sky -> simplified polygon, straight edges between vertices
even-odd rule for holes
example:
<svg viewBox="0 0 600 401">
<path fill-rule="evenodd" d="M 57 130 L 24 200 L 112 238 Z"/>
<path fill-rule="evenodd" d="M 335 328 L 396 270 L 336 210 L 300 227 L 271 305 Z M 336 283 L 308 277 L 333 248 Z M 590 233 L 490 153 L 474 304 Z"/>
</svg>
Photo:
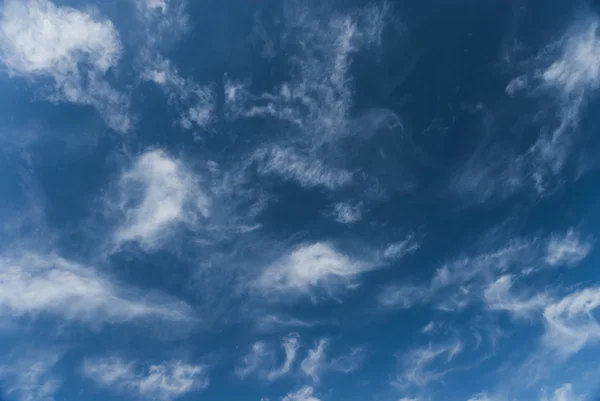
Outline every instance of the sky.
<svg viewBox="0 0 600 401">
<path fill-rule="evenodd" d="M 600 4 L 591 0 L 330 0 L 0 0 L 0 400 L 4 401 L 237 401 L 596 401 L 600 395 L 600 338 L 599 205 L 600 97 Z"/>
</svg>

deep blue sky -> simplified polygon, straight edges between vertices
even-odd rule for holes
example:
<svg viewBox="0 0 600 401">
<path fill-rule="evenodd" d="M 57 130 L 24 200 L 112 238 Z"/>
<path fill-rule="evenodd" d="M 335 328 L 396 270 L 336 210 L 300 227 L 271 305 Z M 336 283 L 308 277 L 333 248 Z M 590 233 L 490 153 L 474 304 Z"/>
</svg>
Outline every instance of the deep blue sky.
<svg viewBox="0 0 600 401">
<path fill-rule="evenodd" d="M 599 390 L 600 289 L 596 246 L 599 220 L 598 117 L 600 78 L 600 7 L 592 1 L 373 1 L 59 0 L 3 0 L 0 9 L 0 398 L 22 401 L 128 400 L 411 401 L 594 401 Z"/>
</svg>

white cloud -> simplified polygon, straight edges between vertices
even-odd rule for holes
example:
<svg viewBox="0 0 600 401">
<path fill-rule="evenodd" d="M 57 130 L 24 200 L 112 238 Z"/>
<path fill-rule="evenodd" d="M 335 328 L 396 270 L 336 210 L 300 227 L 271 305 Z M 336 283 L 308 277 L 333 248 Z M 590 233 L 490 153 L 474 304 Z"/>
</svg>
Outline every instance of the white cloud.
<svg viewBox="0 0 600 401">
<path fill-rule="evenodd" d="M 50 78 L 54 83 L 54 91 L 47 97 L 51 100 L 90 105 L 98 110 L 111 128 L 123 132 L 130 128 L 131 123 L 128 113 L 128 99 L 109 86 L 104 77 L 109 70 L 117 65 L 121 52 L 121 46 L 118 34 L 111 22 L 107 20 L 95 19 L 89 14 L 69 7 L 59 7 L 47 0 L 7 0 L 3 5 L 0 23 L 0 59 L 7 69 L 10 75 L 32 78 Z"/>
<path fill-rule="evenodd" d="M 42 254 L 31 252 L 0 255 L 0 314 L 15 317 L 44 314 L 58 316 L 64 319 L 96 324 L 157 319 L 175 322 L 192 322 L 190 308 L 184 304 L 173 300 L 156 298 L 116 284 L 93 268 L 50 254 Z"/>
<path fill-rule="evenodd" d="M 571 228 L 564 236 L 553 235 L 548 242 L 546 260 L 547 263 L 552 266 L 557 266 L 561 265 L 574 266 L 586 257 L 592 249 L 592 244 L 590 241 L 583 239 Z"/>
<path fill-rule="evenodd" d="M 299 347 L 299 338 L 297 334 L 292 333 L 282 339 L 281 344 L 285 354 L 284 360 L 280 367 L 275 367 L 276 358 L 274 348 L 269 344 L 261 341 L 252 344 L 250 351 L 240 362 L 235 370 L 235 375 L 242 379 L 250 375 L 254 374 L 268 381 L 274 381 L 290 373 L 296 358 Z"/>
<path fill-rule="evenodd" d="M 495 281 L 488 285 L 484 292 L 484 296 L 487 306 L 490 310 L 497 310 L 506 311 L 518 318 L 528 318 L 534 313 L 542 311 L 543 308 L 551 302 L 551 298 L 546 293 L 539 293 L 531 297 L 521 296 L 511 292 L 513 285 L 513 276 L 509 275 L 503 275 Z"/>
<path fill-rule="evenodd" d="M 181 397 L 191 392 L 205 389 L 209 384 L 206 367 L 202 365 L 191 365 L 181 361 L 174 360 L 157 364 L 150 364 L 146 369 L 136 362 L 127 361 L 114 357 L 109 358 L 87 359 L 83 364 L 83 375 L 94 381 L 100 386 L 126 393 L 130 393 L 146 399 L 167 401 Z"/>
<path fill-rule="evenodd" d="M 352 56 L 365 47 L 381 45 L 382 34 L 390 9 L 386 1 L 380 6 L 370 6 L 352 14 L 342 15 L 336 14 L 329 18 L 323 18 L 312 11 L 309 2 L 298 1 L 284 4 L 284 28 L 280 46 L 293 52 L 289 65 L 290 79 L 268 93 L 254 94 L 249 91 L 246 84 L 228 78 L 225 83 L 225 114 L 231 118 L 251 118 L 264 117 L 286 121 L 288 135 L 284 135 L 277 148 L 260 151 L 257 159 L 265 165 L 260 171 L 273 175 L 279 175 L 288 180 L 297 180 L 302 186 L 313 187 L 320 186 L 332 190 L 347 184 L 354 177 L 353 173 L 336 164 L 344 161 L 344 157 L 332 150 L 337 147 L 327 145 L 360 131 L 357 136 L 368 137 L 379 128 L 365 124 L 363 130 L 351 126 L 351 112 L 353 93 L 350 74 Z M 289 150 L 292 146 L 303 150 L 303 154 Z"/>
<path fill-rule="evenodd" d="M 528 85 L 529 85 L 528 78 L 525 74 L 515 78 L 510 81 L 505 90 L 508 95 L 514 95 L 514 94 L 523 90 L 527 89 Z"/>
<path fill-rule="evenodd" d="M 274 358 L 272 349 L 264 342 L 260 341 L 252 344 L 250 351 L 242 360 L 235 369 L 235 373 L 239 378 L 243 378 L 262 369 L 265 362 L 272 364 Z"/>
<path fill-rule="evenodd" d="M 290 335 L 283 339 L 282 343 L 285 353 L 285 359 L 281 367 L 272 371 L 268 372 L 267 377 L 268 380 L 275 380 L 289 373 L 295 361 L 298 349 L 299 349 L 299 341 L 297 335 Z"/>
<path fill-rule="evenodd" d="M 361 220 L 362 216 L 363 207 L 362 203 L 354 204 L 342 202 L 336 203 L 333 207 L 332 214 L 336 221 L 342 224 L 351 224 Z"/>
<path fill-rule="evenodd" d="M 574 393 L 572 384 L 568 383 L 570 384 L 565 384 L 555 390 L 550 396 L 544 394 L 541 398 L 541 401 L 583 401 L 587 398 L 583 395 L 579 395 Z"/>
<path fill-rule="evenodd" d="M 293 393 L 288 394 L 282 398 L 282 401 L 322 401 L 314 396 L 314 388 L 310 386 L 306 386 Z"/>
<path fill-rule="evenodd" d="M 266 268 L 258 279 L 255 284 L 259 288 L 268 292 L 292 294 L 306 294 L 313 296 L 315 290 L 323 289 L 328 295 L 332 295 L 334 290 L 339 287 L 351 287 L 358 276 L 373 267 L 364 261 L 356 260 L 337 251 L 329 244 L 317 242 L 309 245 L 302 245 L 298 247 L 288 255 Z"/>
<path fill-rule="evenodd" d="M 460 258 L 437 269 L 431 283 L 432 289 L 438 289 L 467 282 L 475 278 L 489 274 L 493 272 L 504 272 L 514 267 L 522 267 L 527 265 L 536 261 L 538 252 L 535 246 L 535 240 L 530 241 L 520 240 L 515 240 L 510 242 L 505 246 L 491 252 L 487 252 L 471 257 L 466 257 Z"/>
<path fill-rule="evenodd" d="M 265 332 L 269 332 L 284 329 L 299 327 L 311 327 L 319 324 L 319 322 L 311 321 L 306 321 L 286 316 L 274 314 L 270 314 L 268 315 L 262 316 L 256 319 L 256 328 L 260 331 Z"/>
<path fill-rule="evenodd" d="M 463 351 L 464 345 L 461 341 L 457 341 L 444 344 L 430 345 L 412 350 L 403 357 L 402 361 L 404 370 L 397 378 L 395 383 L 401 387 L 405 387 L 413 385 L 420 387 L 428 385 L 430 382 L 438 380 L 450 372 L 453 368 L 444 368 L 444 366 L 455 358 L 459 354 Z"/>
<path fill-rule="evenodd" d="M 567 96 L 574 94 L 578 95 L 582 92 L 588 90 L 594 90 L 600 86 L 600 42 L 597 35 L 598 27 L 598 20 L 592 20 L 579 29 L 573 34 L 567 36 L 563 39 L 564 43 L 560 57 L 549 66 L 541 75 L 542 80 L 546 85 L 558 88 Z"/>
<path fill-rule="evenodd" d="M 360 347 L 353 348 L 346 354 L 333 358 L 329 364 L 328 368 L 331 370 L 343 373 L 350 373 L 359 370 L 363 363 L 367 355 L 365 349 Z"/>
<path fill-rule="evenodd" d="M 396 260 L 400 259 L 406 255 L 416 252 L 420 247 L 421 244 L 415 240 L 413 235 L 408 235 L 404 240 L 388 245 L 386 249 L 384 250 L 383 255 L 384 258 L 390 260 Z"/>
<path fill-rule="evenodd" d="M 320 339 L 313 349 L 309 350 L 307 357 L 301 362 L 300 367 L 303 373 L 312 379 L 313 382 L 318 383 L 320 380 L 320 376 L 322 372 L 326 367 L 326 348 L 329 342 L 325 339 Z"/>
<path fill-rule="evenodd" d="M 124 221 L 116 231 L 114 240 L 118 246 L 128 242 L 137 242 L 145 249 L 151 250 L 160 247 L 178 225 L 185 225 L 193 229 L 203 217 L 208 216 L 210 202 L 208 198 L 200 188 L 197 180 L 182 162 L 171 157 L 161 150 L 153 150 L 140 155 L 131 168 L 122 175 L 119 182 L 119 193 L 117 202 L 117 207 L 124 217 Z"/>
<path fill-rule="evenodd" d="M 380 305 L 389 307 L 392 306 L 407 309 L 417 304 L 427 301 L 430 295 L 427 288 L 408 284 L 403 285 L 389 285 L 384 287 L 384 288 L 377 298 Z"/>
<path fill-rule="evenodd" d="M 593 312 L 600 306 L 600 287 L 593 287 L 580 290 L 546 306 L 543 313 L 546 329 L 543 340 L 544 345 L 557 352 L 562 356 L 567 357 L 578 352 L 586 346 L 600 340 L 600 325 Z"/>
<path fill-rule="evenodd" d="M 301 186 L 309 188 L 318 187 L 323 187 L 330 190 L 334 190 L 344 186 L 350 182 L 352 178 L 352 173 L 345 170 L 328 166 L 319 160 L 307 155 L 304 155 L 290 148 L 274 147 L 268 150 L 261 150 L 255 154 L 254 158 L 260 162 L 259 169 L 259 173 L 266 175 L 278 175 L 288 180 L 294 181 L 298 182 Z"/>
<path fill-rule="evenodd" d="M 45 352 L 38 352 L 33 355 L 24 357 L 10 363 L 0 365 L 0 381 L 4 383 L 4 388 L 7 394 L 16 396 L 21 401 L 54 401 L 54 395 L 60 388 L 62 381 L 52 372 L 60 358 L 57 353 Z M 6 358 L 2 363 L 7 363 Z"/>
<path fill-rule="evenodd" d="M 487 393 L 483 392 L 475 395 L 467 400 L 470 401 L 494 401 L 494 399 L 489 397 Z"/>
<path fill-rule="evenodd" d="M 202 86 L 189 79 L 183 78 L 169 60 L 157 55 L 149 55 L 145 57 L 143 64 L 142 79 L 152 82 L 162 88 L 169 97 L 170 102 L 182 110 L 179 123 L 184 128 L 189 130 L 195 127 L 207 128 L 214 118 L 215 104 L 215 94 L 213 89 L 209 86 Z"/>
</svg>

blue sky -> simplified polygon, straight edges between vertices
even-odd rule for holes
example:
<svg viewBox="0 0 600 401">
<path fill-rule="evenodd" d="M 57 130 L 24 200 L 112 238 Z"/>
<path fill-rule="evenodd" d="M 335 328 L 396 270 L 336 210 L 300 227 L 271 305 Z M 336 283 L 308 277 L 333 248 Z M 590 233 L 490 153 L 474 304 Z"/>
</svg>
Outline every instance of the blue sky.
<svg viewBox="0 0 600 401">
<path fill-rule="evenodd" d="M 600 86 L 600 9 L 593 1 L 447 1 L 175 0 L 4 0 L 0 5 L 0 399 L 20 401 L 140 400 L 371 401 L 594 401 L 600 390 L 600 289 L 596 245 L 599 234 L 598 93 Z"/>
</svg>

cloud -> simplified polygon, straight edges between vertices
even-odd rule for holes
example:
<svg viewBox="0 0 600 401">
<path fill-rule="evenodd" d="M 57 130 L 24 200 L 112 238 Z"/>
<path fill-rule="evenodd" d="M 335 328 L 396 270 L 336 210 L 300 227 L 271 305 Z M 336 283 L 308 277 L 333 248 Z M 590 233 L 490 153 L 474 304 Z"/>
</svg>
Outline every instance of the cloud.
<svg viewBox="0 0 600 401">
<path fill-rule="evenodd" d="M 6 392 L 10 395 L 16 395 L 20 401 L 54 401 L 54 394 L 58 391 L 62 384 L 62 380 L 57 377 L 53 372 L 60 357 L 57 353 L 47 352 L 40 352 L 27 356 L 7 364 L 0 365 L 0 381 L 4 383 Z"/>
<path fill-rule="evenodd" d="M 349 353 L 333 358 L 329 364 L 328 368 L 334 371 L 344 373 L 350 373 L 359 370 L 367 356 L 365 348 L 359 347 L 353 347 Z"/>
<path fill-rule="evenodd" d="M 125 361 L 119 358 L 112 357 L 108 358 L 88 359 L 84 362 L 82 372 L 84 376 L 96 382 L 99 386 L 153 400 L 173 400 L 194 391 L 202 390 L 208 387 L 209 381 L 205 365 L 191 365 L 181 361 L 173 360 L 157 364 L 149 364 L 147 368 L 141 367 L 139 363 L 130 361 Z"/>
<path fill-rule="evenodd" d="M 407 309 L 417 304 L 428 301 L 430 295 L 427 288 L 408 284 L 400 285 L 395 284 L 385 286 L 378 297 L 378 303 L 383 306 L 390 307 L 392 306 Z"/>
<path fill-rule="evenodd" d="M 280 367 L 275 367 L 275 361 L 276 359 L 275 352 L 270 344 L 261 341 L 252 344 L 250 351 L 242 360 L 235 369 L 235 375 L 242 379 L 252 374 L 255 374 L 264 379 L 270 381 L 276 380 L 290 373 L 296 358 L 299 347 L 299 338 L 297 334 L 292 333 L 282 339 L 281 344 L 285 354 L 285 358 Z"/>
<path fill-rule="evenodd" d="M 400 259 L 406 255 L 416 252 L 420 248 L 421 244 L 415 240 L 414 235 L 408 235 L 404 240 L 388 245 L 386 249 L 384 250 L 383 255 L 384 258 L 390 260 L 396 260 Z"/>
<path fill-rule="evenodd" d="M 589 344 L 600 341 L 600 325 L 593 312 L 600 306 L 600 287 L 591 287 L 574 292 L 546 306 L 543 312 L 544 322 L 546 328 L 543 339 L 543 344 L 563 357 L 568 357 L 578 352 Z"/>
<path fill-rule="evenodd" d="M 453 370 L 450 368 L 443 368 L 443 366 L 453 360 L 459 354 L 463 351 L 464 345 L 462 341 L 455 341 L 444 344 L 430 345 L 423 347 L 417 348 L 409 352 L 402 358 L 402 362 L 404 369 L 401 375 L 396 378 L 395 383 L 401 387 L 415 386 L 422 387 L 428 385 L 430 382 L 438 380 Z"/>
<path fill-rule="evenodd" d="M 571 267 L 577 264 L 586 257 L 592 249 L 592 245 L 591 241 L 580 238 L 579 234 L 572 229 L 570 229 L 564 236 L 554 235 L 550 237 L 547 248 L 546 262 L 552 266 L 566 265 Z"/>
<path fill-rule="evenodd" d="M 320 187 L 330 190 L 338 190 L 356 178 L 353 172 L 344 167 L 347 157 L 336 151 L 341 147 L 332 145 L 342 139 L 351 136 L 366 138 L 381 128 L 381 124 L 363 123 L 360 128 L 352 126 L 353 117 L 351 113 L 353 94 L 352 81 L 350 72 L 353 55 L 367 48 L 381 45 L 384 28 L 391 10 L 387 2 L 377 6 L 369 6 L 353 13 L 324 16 L 312 9 L 309 2 L 296 1 L 284 3 L 283 31 L 279 45 L 293 56 L 289 57 L 289 79 L 277 86 L 271 91 L 258 94 L 252 93 L 248 83 L 227 77 L 224 84 L 225 100 L 224 114 L 230 118 L 265 118 L 282 121 L 284 128 L 276 147 L 268 144 L 256 152 L 255 159 L 262 174 L 277 175 L 287 180 L 293 180 L 305 187 Z M 380 122 L 382 112 L 372 117 Z"/>
<path fill-rule="evenodd" d="M 52 254 L 43 254 L 29 251 L 0 255 L 0 314 L 15 317 L 34 315 L 49 315 L 90 324 L 96 324 L 151 320 L 155 320 L 188 323 L 192 321 L 190 308 L 181 302 L 162 297 L 153 296 L 119 285 L 90 266 L 83 265 Z"/>
<path fill-rule="evenodd" d="M 325 339 L 320 339 L 317 343 L 313 349 L 309 350 L 307 357 L 301 362 L 300 367 L 303 373 L 307 376 L 311 378 L 313 382 L 318 383 L 320 380 L 320 376 L 322 372 L 326 366 L 326 348 L 329 342 Z"/>
<path fill-rule="evenodd" d="M 122 214 L 124 220 L 115 233 L 114 241 L 119 246 L 131 242 L 136 242 L 143 248 L 147 250 L 153 250 L 161 247 L 179 225 L 184 225 L 192 229 L 204 218 L 208 216 L 210 203 L 208 196 L 200 189 L 198 181 L 182 162 L 172 157 L 160 150 L 151 150 L 139 156 L 130 169 L 124 172 L 119 181 L 119 191 L 118 198 L 113 206 Z"/>
<path fill-rule="evenodd" d="M 305 386 L 295 392 L 290 393 L 283 397 L 281 401 L 322 401 L 314 396 L 314 391 L 313 387 L 309 386 Z"/>
<path fill-rule="evenodd" d="M 117 131 L 124 132 L 131 128 L 131 121 L 128 115 L 129 102 L 127 98 L 116 91 L 106 82 L 105 77 L 109 70 L 115 68 L 120 58 L 121 46 L 118 33 L 110 21 L 93 18 L 90 14 L 68 7 L 59 7 L 47 0 L 8 0 L 4 3 L 0 20 L 0 59 L 10 75 L 37 79 L 48 78 L 53 81 L 54 89 L 46 98 L 53 101 L 90 105 L 96 108 L 110 127 Z"/>
<path fill-rule="evenodd" d="M 249 375 L 254 373 L 263 368 L 263 365 L 267 360 L 270 365 L 274 359 L 273 352 L 267 344 L 261 341 L 262 342 L 255 342 L 251 347 L 250 351 L 242 360 L 235 370 L 235 374 L 240 378 L 244 378 Z"/>
<path fill-rule="evenodd" d="M 259 331 L 266 332 L 270 332 L 285 329 L 301 327 L 311 327 L 319 324 L 319 322 L 311 321 L 306 321 L 286 316 L 274 314 L 270 314 L 268 315 L 262 316 L 256 319 L 256 327 Z"/>
<path fill-rule="evenodd" d="M 578 97 L 583 92 L 596 89 L 600 86 L 600 42 L 598 38 L 598 20 L 594 19 L 584 24 L 579 26 L 576 30 L 562 39 L 562 46 L 561 53 L 557 59 L 547 68 L 542 72 L 541 77 L 545 85 L 556 88 L 566 96 L 574 95 Z"/>
<path fill-rule="evenodd" d="M 574 393 L 572 384 L 568 383 L 563 385 L 555 390 L 552 394 L 548 396 L 547 394 L 541 397 L 541 401 L 583 401 L 587 398 L 583 395 L 579 395 Z"/>
<path fill-rule="evenodd" d="M 341 202 L 335 204 L 331 213 L 334 218 L 338 223 L 345 224 L 351 224 L 359 221 L 362 219 L 363 207 L 362 203 L 353 204 Z"/>
<path fill-rule="evenodd" d="M 505 311 L 517 318 L 530 318 L 532 314 L 539 312 L 552 301 L 551 297 L 547 294 L 543 293 L 539 293 L 531 297 L 514 294 L 511 290 L 513 286 L 513 276 L 509 275 L 503 275 L 495 281 L 488 285 L 484 292 L 484 298 L 487 305 L 488 309 L 498 311 Z"/>
<path fill-rule="evenodd" d="M 192 80 L 183 78 L 169 60 L 157 55 L 151 56 L 149 54 L 144 62 L 144 69 L 141 76 L 143 80 L 152 82 L 161 87 L 168 96 L 170 102 L 182 110 L 180 117 L 179 124 L 185 129 L 191 129 L 197 127 L 206 129 L 214 119 L 215 105 L 215 95 L 214 91 L 210 85 L 203 86 L 198 84 Z"/>
<path fill-rule="evenodd" d="M 268 372 L 267 377 L 268 380 L 275 380 L 289 373 L 296 358 L 297 352 L 299 348 L 299 341 L 297 335 L 289 335 L 288 337 L 284 338 L 282 342 L 282 346 L 285 352 L 285 360 L 282 366 L 275 370 Z"/>
<path fill-rule="evenodd" d="M 258 279 L 255 284 L 258 288 L 269 293 L 282 293 L 290 295 L 299 294 L 307 294 L 313 298 L 316 290 L 323 290 L 328 295 L 333 295 L 333 291 L 340 287 L 350 288 L 360 274 L 373 268 L 372 264 L 360 260 L 356 260 L 337 251 L 330 244 L 318 242 L 313 244 L 301 245 L 284 257 L 266 268 Z"/>
<path fill-rule="evenodd" d="M 297 182 L 302 186 L 307 188 L 322 187 L 330 190 L 334 190 L 342 187 L 350 182 L 353 174 L 345 170 L 328 166 L 319 160 L 315 159 L 308 155 L 303 155 L 295 150 L 287 148 L 274 147 L 268 150 L 261 150 L 255 154 L 254 159 L 260 161 L 259 169 L 259 173 L 263 175 L 278 175 L 288 180 Z"/>
</svg>

